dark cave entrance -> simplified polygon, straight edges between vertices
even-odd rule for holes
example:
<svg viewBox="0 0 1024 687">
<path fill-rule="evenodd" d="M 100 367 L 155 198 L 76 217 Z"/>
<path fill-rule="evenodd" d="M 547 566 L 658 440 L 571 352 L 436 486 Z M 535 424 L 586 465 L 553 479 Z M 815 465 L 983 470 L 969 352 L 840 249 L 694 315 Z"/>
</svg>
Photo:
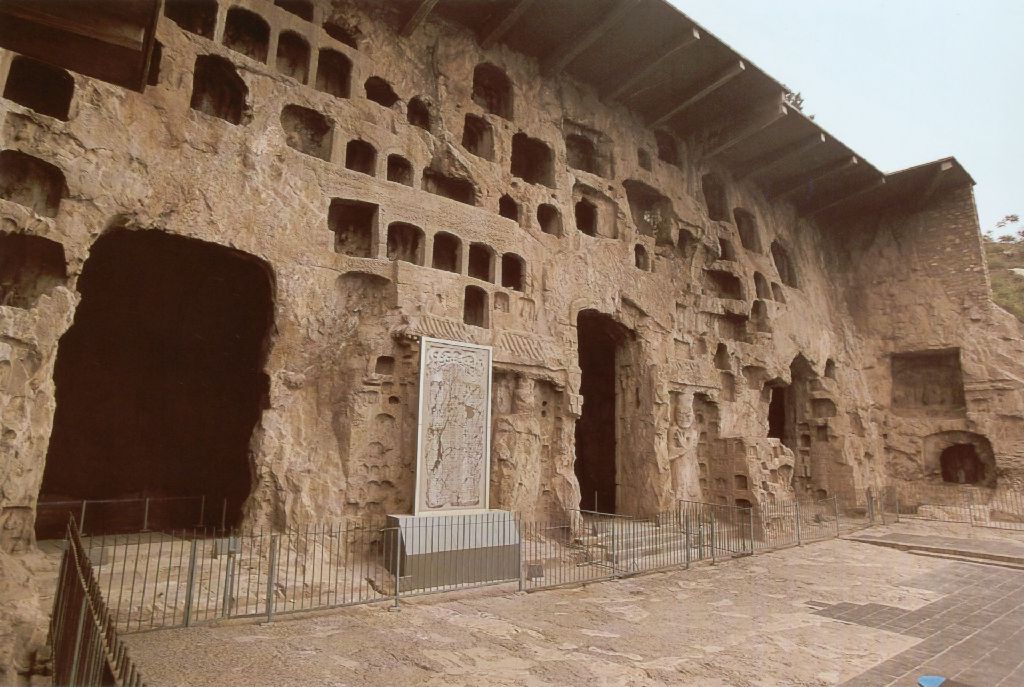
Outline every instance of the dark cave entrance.
<svg viewBox="0 0 1024 687">
<path fill-rule="evenodd" d="M 768 421 L 769 427 L 767 436 L 770 438 L 776 438 L 785 443 L 787 426 L 786 397 L 786 386 L 772 386 L 770 389 L 770 400 L 768 410 Z"/>
<path fill-rule="evenodd" d="M 269 384 L 263 368 L 273 316 L 273 279 L 267 266 L 249 255 L 217 245 L 154 231 L 115 230 L 96 240 L 77 286 L 82 296 L 72 327 L 61 339 L 55 366 L 56 409 L 40 498 L 37 536 L 44 535 L 46 501 L 150 498 L 155 503 L 148 516 L 149 529 L 219 524 L 225 498 L 227 526 L 237 525 L 253 479 L 249 445 L 253 430 L 266 403 Z M 90 507 L 86 531 L 136 531 L 142 528 L 138 503 Z M 177 507 L 163 498 L 206 496 L 206 519 L 200 518 L 198 499 L 181 499 Z"/>
<path fill-rule="evenodd" d="M 960 443 L 947 447 L 940 455 L 941 476 L 944 482 L 959 484 L 975 484 L 985 480 L 985 465 L 980 458 L 974 445 L 970 444 Z"/>
<path fill-rule="evenodd" d="M 582 371 L 580 391 L 583 397 L 582 412 L 575 428 L 576 459 L 574 465 L 581 492 L 580 509 L 616 513 L 618 407 L 617 388 L 617 366 L 627 331 L 610 316 L 594 311 L 585 310 L 579 313 L 577 323 L 579 365 Z"/>
</svg>

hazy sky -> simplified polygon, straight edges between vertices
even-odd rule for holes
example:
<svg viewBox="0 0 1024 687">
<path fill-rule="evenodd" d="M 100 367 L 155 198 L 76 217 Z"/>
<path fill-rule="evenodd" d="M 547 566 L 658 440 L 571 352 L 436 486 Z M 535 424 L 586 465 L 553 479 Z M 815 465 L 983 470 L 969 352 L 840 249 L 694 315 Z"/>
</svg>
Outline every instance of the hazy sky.
<svg viewBox="0 0 1024 687">
<path fill-rule="evenodd" d="M 680 9 L 789 88 L 803 93 L 805 113 L 815 115 L 817 122 L 885 173 L 947 156 L 955 156 L 978 183 L 975 190 L 983 231 L 991 229 L 1002 216 L 1012 213 L 1024 215 L 1024 0 L 669 0 Z"/>
</svg>

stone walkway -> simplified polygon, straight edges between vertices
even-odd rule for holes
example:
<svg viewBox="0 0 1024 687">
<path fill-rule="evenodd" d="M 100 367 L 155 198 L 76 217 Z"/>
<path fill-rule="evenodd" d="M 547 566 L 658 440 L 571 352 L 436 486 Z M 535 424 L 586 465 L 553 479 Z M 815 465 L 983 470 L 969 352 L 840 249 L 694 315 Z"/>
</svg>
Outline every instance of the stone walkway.
<svg viewBox="0 0 1024 687">
<path fill-rule="evenodd" d="M 864 533 L 847 537 L 849 540 L 892 547 L 897 549 L 960 556 L 964 556 L 1019 565 L 1024 565 L 1024 543 L 1007 539 L 973 538 L 947 536 L 936 534 L 926 535 L 902 532 L 879 535 Z"/>
</svg>

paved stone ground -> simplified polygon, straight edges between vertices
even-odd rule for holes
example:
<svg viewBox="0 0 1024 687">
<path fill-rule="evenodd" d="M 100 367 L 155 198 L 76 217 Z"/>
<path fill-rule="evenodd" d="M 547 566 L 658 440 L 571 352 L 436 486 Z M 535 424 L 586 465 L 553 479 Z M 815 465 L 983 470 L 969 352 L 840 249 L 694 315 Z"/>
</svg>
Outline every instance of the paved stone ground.
<svg viewBox="0 0 1024 687">
<path fill-rule="evenodd" d="M 919 674 L 944 674 L 969 687 L 1024 686 L 1024 615 L 1024 571 L 923 556 L 852 541 L 834 540 L 690 570 L 679 570 L 574 588 L 519 595 L 493 589 L 403 602 L 401 613 L 390 613 L 380 606 L 363 606 L 280 620 L 269 626 L 242 621 L 128 636 L 131 651 L 150 685 L 291 685 L 295 684 L 388 686 L 527 685 L 762 687 L 914 685 Z M 1013 541 L 1012 537 L 975 531 L 957 532 L 944 525 L 914 525 L 913 534 Z M 897 532 L 900 528 L 879 528 L 878 534 Z"/>
</svg>

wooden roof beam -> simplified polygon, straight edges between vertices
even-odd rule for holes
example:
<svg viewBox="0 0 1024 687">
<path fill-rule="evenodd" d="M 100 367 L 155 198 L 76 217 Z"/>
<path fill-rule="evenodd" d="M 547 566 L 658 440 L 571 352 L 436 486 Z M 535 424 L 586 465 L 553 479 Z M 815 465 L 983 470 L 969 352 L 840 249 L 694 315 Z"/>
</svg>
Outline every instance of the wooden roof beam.
<svg viewBox="0 0 1024 687">
<path fill-rule="evenodd" d="M 785 163 L 826 142 L 826 137 L 824 133 L 818 132 L 791 145 L 783 147 L 759 158 L 746 166 L 742 171 L 733 175 L 736 181 L 740 181 L 754 175 L 762 174 L 777 168 Z"/>
<path fill-rule="evenodd" d="M 696 44 L 702 37 L 697 27 L 692 27 L 689 31 L 676 40 L 669 49 L 656 55 L 650 54 L 639 60 L 641 66 L 619 82 L 608 94 L 607 98 L 616 99 L 624 96 L 629 97 L 631 91 L 637 87 L 644 80 L 669 60 L 677 56 L 690 47 Z"/>
<path fill-rule="evenodd" d="M 599 21 L 586 30 L 581 36 L 569 39 L 561 50 L 555 52 L 545 58 L 543 71 L 549 76 L 554 76 L 560 73 L 583 52 L 592 45 L 619 22 L 624 16 L 638 4 L 640 0 L 618 0 L 615 6 Z"/>
<path fill-rule="evenodd" d="M 703 100 L 710 95 L 744 72 L 746 66 L 743 61 L 737 61 L 717 74 L 714 79 L 698 90 L 687 97 L 681 102 L 666 111 L 649 122 L 650 126 L 655 127 L 663 124 Z"/>
<path fill-rule="evenodd" d="M 437 4 L 439 0 L 422 0 L 412 15 L 401 28 L 400 33 L 403 37 L 408 37 L 412 35 L 418 27 L 422 25 Z"/>
<path fill-rule="evenodd" d="M 945 173 L 953 168 L 953 163 L 948 160 L 943 160 L 937 167 L 933 173 L 927 185 L 922 191 L 917 202 L 921 206 L 926 205 L 932 198 L 947 175 Z"/>
<path fill-rule="evenodd" d="M 786 105 L 778 104 L 766 115 L 757 116 L 752 122 L 730 134 L 713 148 L 705 154 L 705 158 L 712 159 L 725 152 L 730 150 L 756 136 L 773 125 L 787 115 L 789 111 Z"/>
<path fill-rule="evenodd" d="M 481 47 L 486 49 L 496 44 L 519 20 L 536 0 L 518 0 L 511 10 L 499 17 L 488 26 L 483 33 L 480 42 Z"/>
<path fill-rule="evenodd" d="M 817 216 L 821 214 L 834 209 L 854 200 L 861 198 L 874 192 L 886 184 L 886 178 L 883 176 L 863 187 L 849 192 L 844 192 L 839 196 L 824 204 L 805 211 L 812 216 Z"/>
<path fill-rule="evenodd" d="M 826 164 L 806 174 L 799 175 L 791 184 L 781 187 L 769 194 L 769 200 L 785 199 L 815 183 L 835 174 L 845 171 L 859 164 L 859 159 L 852 155 Z"/>
</svg>

